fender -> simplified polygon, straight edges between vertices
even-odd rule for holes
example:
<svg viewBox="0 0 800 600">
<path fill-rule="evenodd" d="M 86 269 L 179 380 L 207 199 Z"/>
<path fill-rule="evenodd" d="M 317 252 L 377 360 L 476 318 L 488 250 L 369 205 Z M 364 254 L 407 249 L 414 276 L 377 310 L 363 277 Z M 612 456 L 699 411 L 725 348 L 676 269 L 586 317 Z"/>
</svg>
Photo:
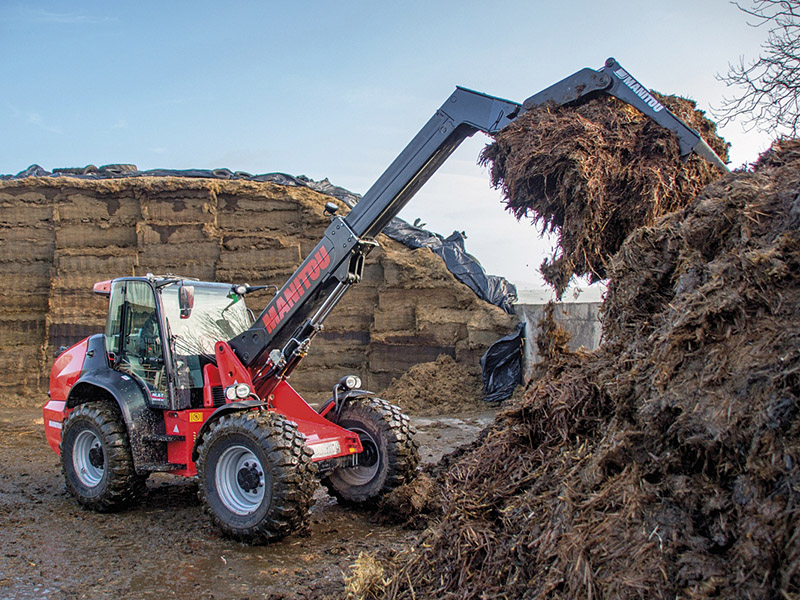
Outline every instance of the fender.
<svg viewBox="0 0 800 600">
<path fill-rule="evenodd" d="M 198 431 L 192 451 L 192 461 L 196 462 L 198 458 L 198 448 L 211 425 L 222 416 L 226 414 L 259 408 L 268 408 L 268 403 L 260 400 L 252 399 L 224 404 L 216 409 L 206 420 Z"/>
<path fill-rule="evenodd" d="M 65 408 L 70 410 L 81 404 L 98 399 L 98 390 L 102 390 L 100 395 L 112 398 L 120 410 L 128 434 L 134 465 L 138 472 L 149 472 L 140 470 L 141 465 L 167 463 L 166 445 L 162 442 L 147 441 L 148 436 L 164 435 L 165 427 L 162 414 L 148 407 L 146 403 L 146 393 L 136 381 L 130 376 L 111 369 L 106 356 L 103 334 L 98 334 L 88 338 L 88 350 L 81 375 L 71 389 L 67 398 Z"/>
<path fill-rule="evenodd" d="M 365 396 L 373 396 L 376 394 L 371 391 L 359 389 L 351 389 L 340 394 L 339 399 L 340 405 L 343 405 L 345 401 L 351 398 Z M 320 408 L 319 415 L 324 416 L 335 423 L 338 421 L 337 414 L 329 414 L 335 406 L 335 397 L 330 397 Z"/>
</svg>

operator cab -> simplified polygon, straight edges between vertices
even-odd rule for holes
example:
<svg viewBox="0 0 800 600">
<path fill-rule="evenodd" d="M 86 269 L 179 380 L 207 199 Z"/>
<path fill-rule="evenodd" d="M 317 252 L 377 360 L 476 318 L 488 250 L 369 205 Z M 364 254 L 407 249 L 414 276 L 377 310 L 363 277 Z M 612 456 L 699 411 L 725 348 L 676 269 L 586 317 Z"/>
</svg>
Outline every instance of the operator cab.
<svg viewBox="0 0 800 600">
<path fill-rule="evenodd" d="M 132 378 L 147 392 L 148 404 L 155 408 L 178 410 L 203 406 L 203 366 L 214 362 L 214 343 L 220 341 L 227 341 L 251 327 L 253 318 L 236 286 L 177 278 L 148 276 L 117 279 L 109 284 L 110 302 L 105 334 L 106 351 L 114 369 Z"/>
</svg>

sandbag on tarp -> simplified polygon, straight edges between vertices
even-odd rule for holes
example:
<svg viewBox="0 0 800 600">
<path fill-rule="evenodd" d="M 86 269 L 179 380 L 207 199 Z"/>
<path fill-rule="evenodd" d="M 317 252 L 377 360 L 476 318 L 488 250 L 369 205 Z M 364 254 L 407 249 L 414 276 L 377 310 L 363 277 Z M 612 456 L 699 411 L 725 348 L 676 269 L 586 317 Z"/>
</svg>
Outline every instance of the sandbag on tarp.
<svg viewBox="0 0 800 600">
<path fill-rule="evenodd" d="M 498 403 L 512 396 L 514 390 L 522 381 L 522 366 L 523 348 L 525 336 L 525 323 L 519 323 L 516 333 L 502 337 L 491 345 L 481 358 L 480 363 L 482 370 L 484 401 L 488 403 Z"/>
<path fill-rule="evenodd" d="M 23 171 L 15 175 L 4 175 L 0 176 L 3 180 L 12 179 L 22 178 L 29 177 L 41 177 L 53 175 L 51 173 L 43 168 L 37 164 L 33 164 Z"/>
<path fill-rule="evenodd" d="M 456 232 L 446 238 L 438 234 L 410 224 L 396 217 L 383 231 L 387 236 L 411 248 L 429 248 L 443 259 L 447 267 L 459 281 L 471 288 L 480 298 L 502 308 L 507 314 L 514 314 L 513 304 L 517 299 L 517 288 L 503 277 L 488 275 L 478 261 L 465 251 L 463 234 Z M 333 184 L 326 178 L 320 181 L 315 181 L 305 176 L 294 176 L 279 172 L 254 175 L 241 171 L 234 172 L 226 168 L 212 169 L 156 169 L 141 171 L 134 164 L 114 164 L 97 167 L 90 165 L 80 168 L 61 168 L 48 171 L 35 164 L 16 175 L 1 175 L 0 179 L 17 179 L 29 177 L 56 177 L 65 176 L 91 180 L 136 177 L 173 177 L 242 180 L 273 183 L 278 185 L 306 187 L 315 191 L 338 199 L 351 208 L 357 204 L 361 196 Z"/>
</svg>

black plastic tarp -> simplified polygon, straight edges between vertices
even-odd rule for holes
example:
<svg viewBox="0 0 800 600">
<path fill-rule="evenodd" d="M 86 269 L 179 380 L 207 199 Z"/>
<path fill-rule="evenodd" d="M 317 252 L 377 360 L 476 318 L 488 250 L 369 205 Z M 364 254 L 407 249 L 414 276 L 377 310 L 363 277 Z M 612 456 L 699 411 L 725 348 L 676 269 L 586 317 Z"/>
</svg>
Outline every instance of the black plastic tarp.
<svg viewBox="0 0 800 600">
<path fill-rule="evenodd" d="M 516 287 L 503 277 L 488 275 L 478 261 L 465 250 L 463 233 L 455 232 L 446 238 L 441 235 L 411 224 L 396 217 L 383 231 L 387 236 L 411 248 L 429 248 L 443 259 L 446 266 L 458 280 L 468 286 L 482 299 L 500 307 L 509 314 L 514 314 L 513 304 L 517 299 Z M 91 180 L 139 177 L 177 177 L 256 181 L 274 183 L 279 185 L 307 187 L 317 192 L 337 198 L 352 208 L 362 197 L 333 184 L 327 178 L 317 182 L 304 176 L 293 176 L 283 173 L 271 173 L 255 175 L 241 171 L 231 171 L 225 168 L 215 169 L 186 169 L 182 170 L 160 169 L 141 171 L 134 164 L 112 164 L 99 167 L 91 165 L 85 167 L 54 169 L 51 173 L 38 165 L 33 165 L 16 175 L 0 175 L 0 179 L 5 180 L 32 177 L 58 177 L 65 176 Z"/>
<path fill-rule="evenodd" d="M 456 231 L 446 238 L 437 233 L 431 232 L 406 222 L 396 217 L 384 230 L 385 234 L 411 248 L 429 248 L 443 259 L 447 267 L 459 281 L 470 287 L 479 297 L 502 308 L 509 314 L 514 314 L 513 304 L 517 299 L 516 287 L 504 278 L 487 274 L 479 262 L 465 250 L 464 233 Z"/>
<path fill-rule="evenodd" d="M 482 371 L 484 400 L 488 403 L 498 403 L 512 396 L 516 386 L 522 383 L 523 353 L 525 334 L 525 323 L 519 323 L 516 333 L 502 337 L 491 345 L 481 358 L 480 363 Z"/>
</svg>

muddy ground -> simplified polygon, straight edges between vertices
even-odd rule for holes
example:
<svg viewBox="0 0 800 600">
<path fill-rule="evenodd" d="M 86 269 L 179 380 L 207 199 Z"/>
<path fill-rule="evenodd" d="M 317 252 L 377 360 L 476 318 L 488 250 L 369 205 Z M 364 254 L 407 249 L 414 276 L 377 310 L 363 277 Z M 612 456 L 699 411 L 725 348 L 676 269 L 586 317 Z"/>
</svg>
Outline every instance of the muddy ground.
<svg viewBox="0 0 800 600">
<path fill-rule="evenodd" d="M 203 512 L 196 495 L 196 485 L 192 480 L 159 474 L 148 479 L 148 493 L 140 506 L 117 514 L 100 514 L 82 509 L 65 490 L 59 460 L 46 443 L 39 409 L 0 409 L 0 598 L 28 599 L 163 598 L 210 600 L 337 598 L 343 594 L 342 576 L 360 553 L 399 545 L 413 534 L 411 530 L 379 524 L 372 513 L 341 508 L 322 488 L 316 494 L 309 533 L 264 546 L 249 547 L 222 537 Z M 473 439 L 493 418 L 491 411 L 462 417 L 430 416 L 415 418 L 423 463 L 436 462 L 446 453 Z"/>
</svg>

